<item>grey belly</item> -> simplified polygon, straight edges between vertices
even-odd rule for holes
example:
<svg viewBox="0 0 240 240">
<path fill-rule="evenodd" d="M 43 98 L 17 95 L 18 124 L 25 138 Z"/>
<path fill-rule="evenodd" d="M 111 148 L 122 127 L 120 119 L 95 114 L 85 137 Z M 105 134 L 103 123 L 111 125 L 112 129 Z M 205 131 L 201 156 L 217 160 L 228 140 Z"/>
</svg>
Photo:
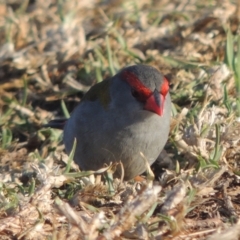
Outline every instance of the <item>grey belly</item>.
<svg viewBox="0 0 240 240">
<path fill-rule="evenodd" d="M 137 123 L 124 126 L 114 126 L 114 132 L 109 125 L 109 129 L 106 125 L 105 129 L 98 126 L 100 128 L 95 129 L 96 126 L 92 126 L 86 131 L 87 128 L 80 124 L 78 129 L 74 129 L 70 138 L 68 134 L 64 136 L 64 142 L 68 153 L 71 151 L 74 138 L 74 135 L 77 139 L 77 147 L 74 158 L 75 162 L 79 165 L 82 170 L 97 170 L 104 166 L 104 164 L 110 164 L 110 162 L 122 162 L 124 167 L 125 175 L 125 179 L 130 179 L 146 170 L 146 165 L 144 160 L 140 154 L 141 151 L 148 161 L 150 165 L 155 161 L 165 144 L 163 140 L 168 138 L 161 131 L 161 124 L 156 121 L 151 121 L 140 121 Z M 95 135 L 96 131 L 98 131 L 98 135 Z M 117 172 L 120 172 L 119 168 Z"/>
</svg>

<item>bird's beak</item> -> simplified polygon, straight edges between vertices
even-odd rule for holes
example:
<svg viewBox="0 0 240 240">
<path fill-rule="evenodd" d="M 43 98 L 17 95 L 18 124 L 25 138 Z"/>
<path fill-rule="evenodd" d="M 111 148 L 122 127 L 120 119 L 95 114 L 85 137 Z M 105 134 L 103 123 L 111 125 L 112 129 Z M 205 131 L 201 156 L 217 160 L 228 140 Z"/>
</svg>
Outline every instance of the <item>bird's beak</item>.
<svg viewBox="0 0 240 240">
<path fill-rule="evenodd" d="M 161 116 L 163 115 L 163 110 L 164 106 L 165 96 L 164 96 L 155 89 L 152 95 L 148 98 L 144 107 L 145 110 L 148 110 L 153 112 Z"/>
</svg>

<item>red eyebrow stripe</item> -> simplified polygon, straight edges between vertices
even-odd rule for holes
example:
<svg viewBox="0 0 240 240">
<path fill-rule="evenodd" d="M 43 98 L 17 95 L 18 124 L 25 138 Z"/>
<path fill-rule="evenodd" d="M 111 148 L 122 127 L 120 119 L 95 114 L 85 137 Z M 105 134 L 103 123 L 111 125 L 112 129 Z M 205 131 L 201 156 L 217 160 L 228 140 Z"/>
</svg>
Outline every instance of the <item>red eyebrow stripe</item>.
<svg viewBox="0 0 240 240">
<path fill-rule="evenodd" d="M 161 86 L 160 93 L 164 96 L 166 96 L 169 90 L 169 82 L 165 76 L 163 79 L 163 84 Z"/>
<path fill-rule="evenodd" d="M 129 71 L 126 70 L 122 72 L 123 79 L 136 91 L 140 94 L 146 97 L 146 98 L 152 95 L 152 91 L 142 84 L 140 80 L 136 77 L 136 75 Z"/>
</svg>

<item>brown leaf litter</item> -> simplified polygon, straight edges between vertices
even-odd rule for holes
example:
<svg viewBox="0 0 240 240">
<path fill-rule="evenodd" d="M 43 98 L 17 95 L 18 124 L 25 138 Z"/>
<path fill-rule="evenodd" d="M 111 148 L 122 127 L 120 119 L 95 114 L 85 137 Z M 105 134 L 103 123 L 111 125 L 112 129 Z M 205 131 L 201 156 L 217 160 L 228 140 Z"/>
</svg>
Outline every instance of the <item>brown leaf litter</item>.
<svg viewBox="0 0 240 240">
<path fill-rule="evenodd" d="M 176 0 L 172 1 L 122 1 L 44 1 L 40 0 L 30 1 L 11 0 L 0 3 L 0 151 L 0 177 L 1 181 L 0 194 L 0 239 L 7 239 L 196 239 L 238 239 L 240 234 L 239 227 L 240 204 L 239 161 L 240 140 L 239 135 L 240 124 L 236 117 L 236 92 L 233 74 L 224 63 L 226 37 L 225 30 L 228 25 L 234 34 L 239 34 L 239 1 L 180 1 Z M 148 177 L 140 182 L 124 182 L 115 178 L 109 184 L 101 178 L 103 173 L 111 175 L 111 167 L 102 168 L 96 173 L 89 172 L 83 173 L 71 162 L 71 173 L 64 172 L 69 157 L 64 155 L 59 132 L 41 128 L 50 118 L 63 115 L 64 104 L 60 101 L 65 100 L 66 107 L 71 111 L 91 85 L 111 75 L 110 64 L 115 71 L 123 66 L 138 63 L 146 63 L 158 67 L 171 81 L 171 92 L 173 103 L 172 112 L 171 133 L 165 150 L 160 159 L 175 163 L 175 168 L 167 169 L 162 175 L 155 169 L 155 181 Z M 228 98 L 223 96 L 227 90 Z"/>
</svg>

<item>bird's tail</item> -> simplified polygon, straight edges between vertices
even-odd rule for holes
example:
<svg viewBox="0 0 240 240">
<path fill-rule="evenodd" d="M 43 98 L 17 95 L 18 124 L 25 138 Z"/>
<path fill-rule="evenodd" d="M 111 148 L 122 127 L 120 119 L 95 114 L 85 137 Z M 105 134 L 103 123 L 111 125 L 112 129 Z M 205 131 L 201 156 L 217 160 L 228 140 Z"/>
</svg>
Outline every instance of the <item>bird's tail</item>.
<svg viewBox="0 0 240 240">
<path fill-rule="evenodd" d="M 67 121 L 67 120 L 66 118 L 62 118 L 60 119 L 56 119 L 52 120 L 48 123 L 43 125 L 43 127 L 50 127 L 52 128 L 59 129 L 63 130 L 65 125 Z"/>
</svg>

